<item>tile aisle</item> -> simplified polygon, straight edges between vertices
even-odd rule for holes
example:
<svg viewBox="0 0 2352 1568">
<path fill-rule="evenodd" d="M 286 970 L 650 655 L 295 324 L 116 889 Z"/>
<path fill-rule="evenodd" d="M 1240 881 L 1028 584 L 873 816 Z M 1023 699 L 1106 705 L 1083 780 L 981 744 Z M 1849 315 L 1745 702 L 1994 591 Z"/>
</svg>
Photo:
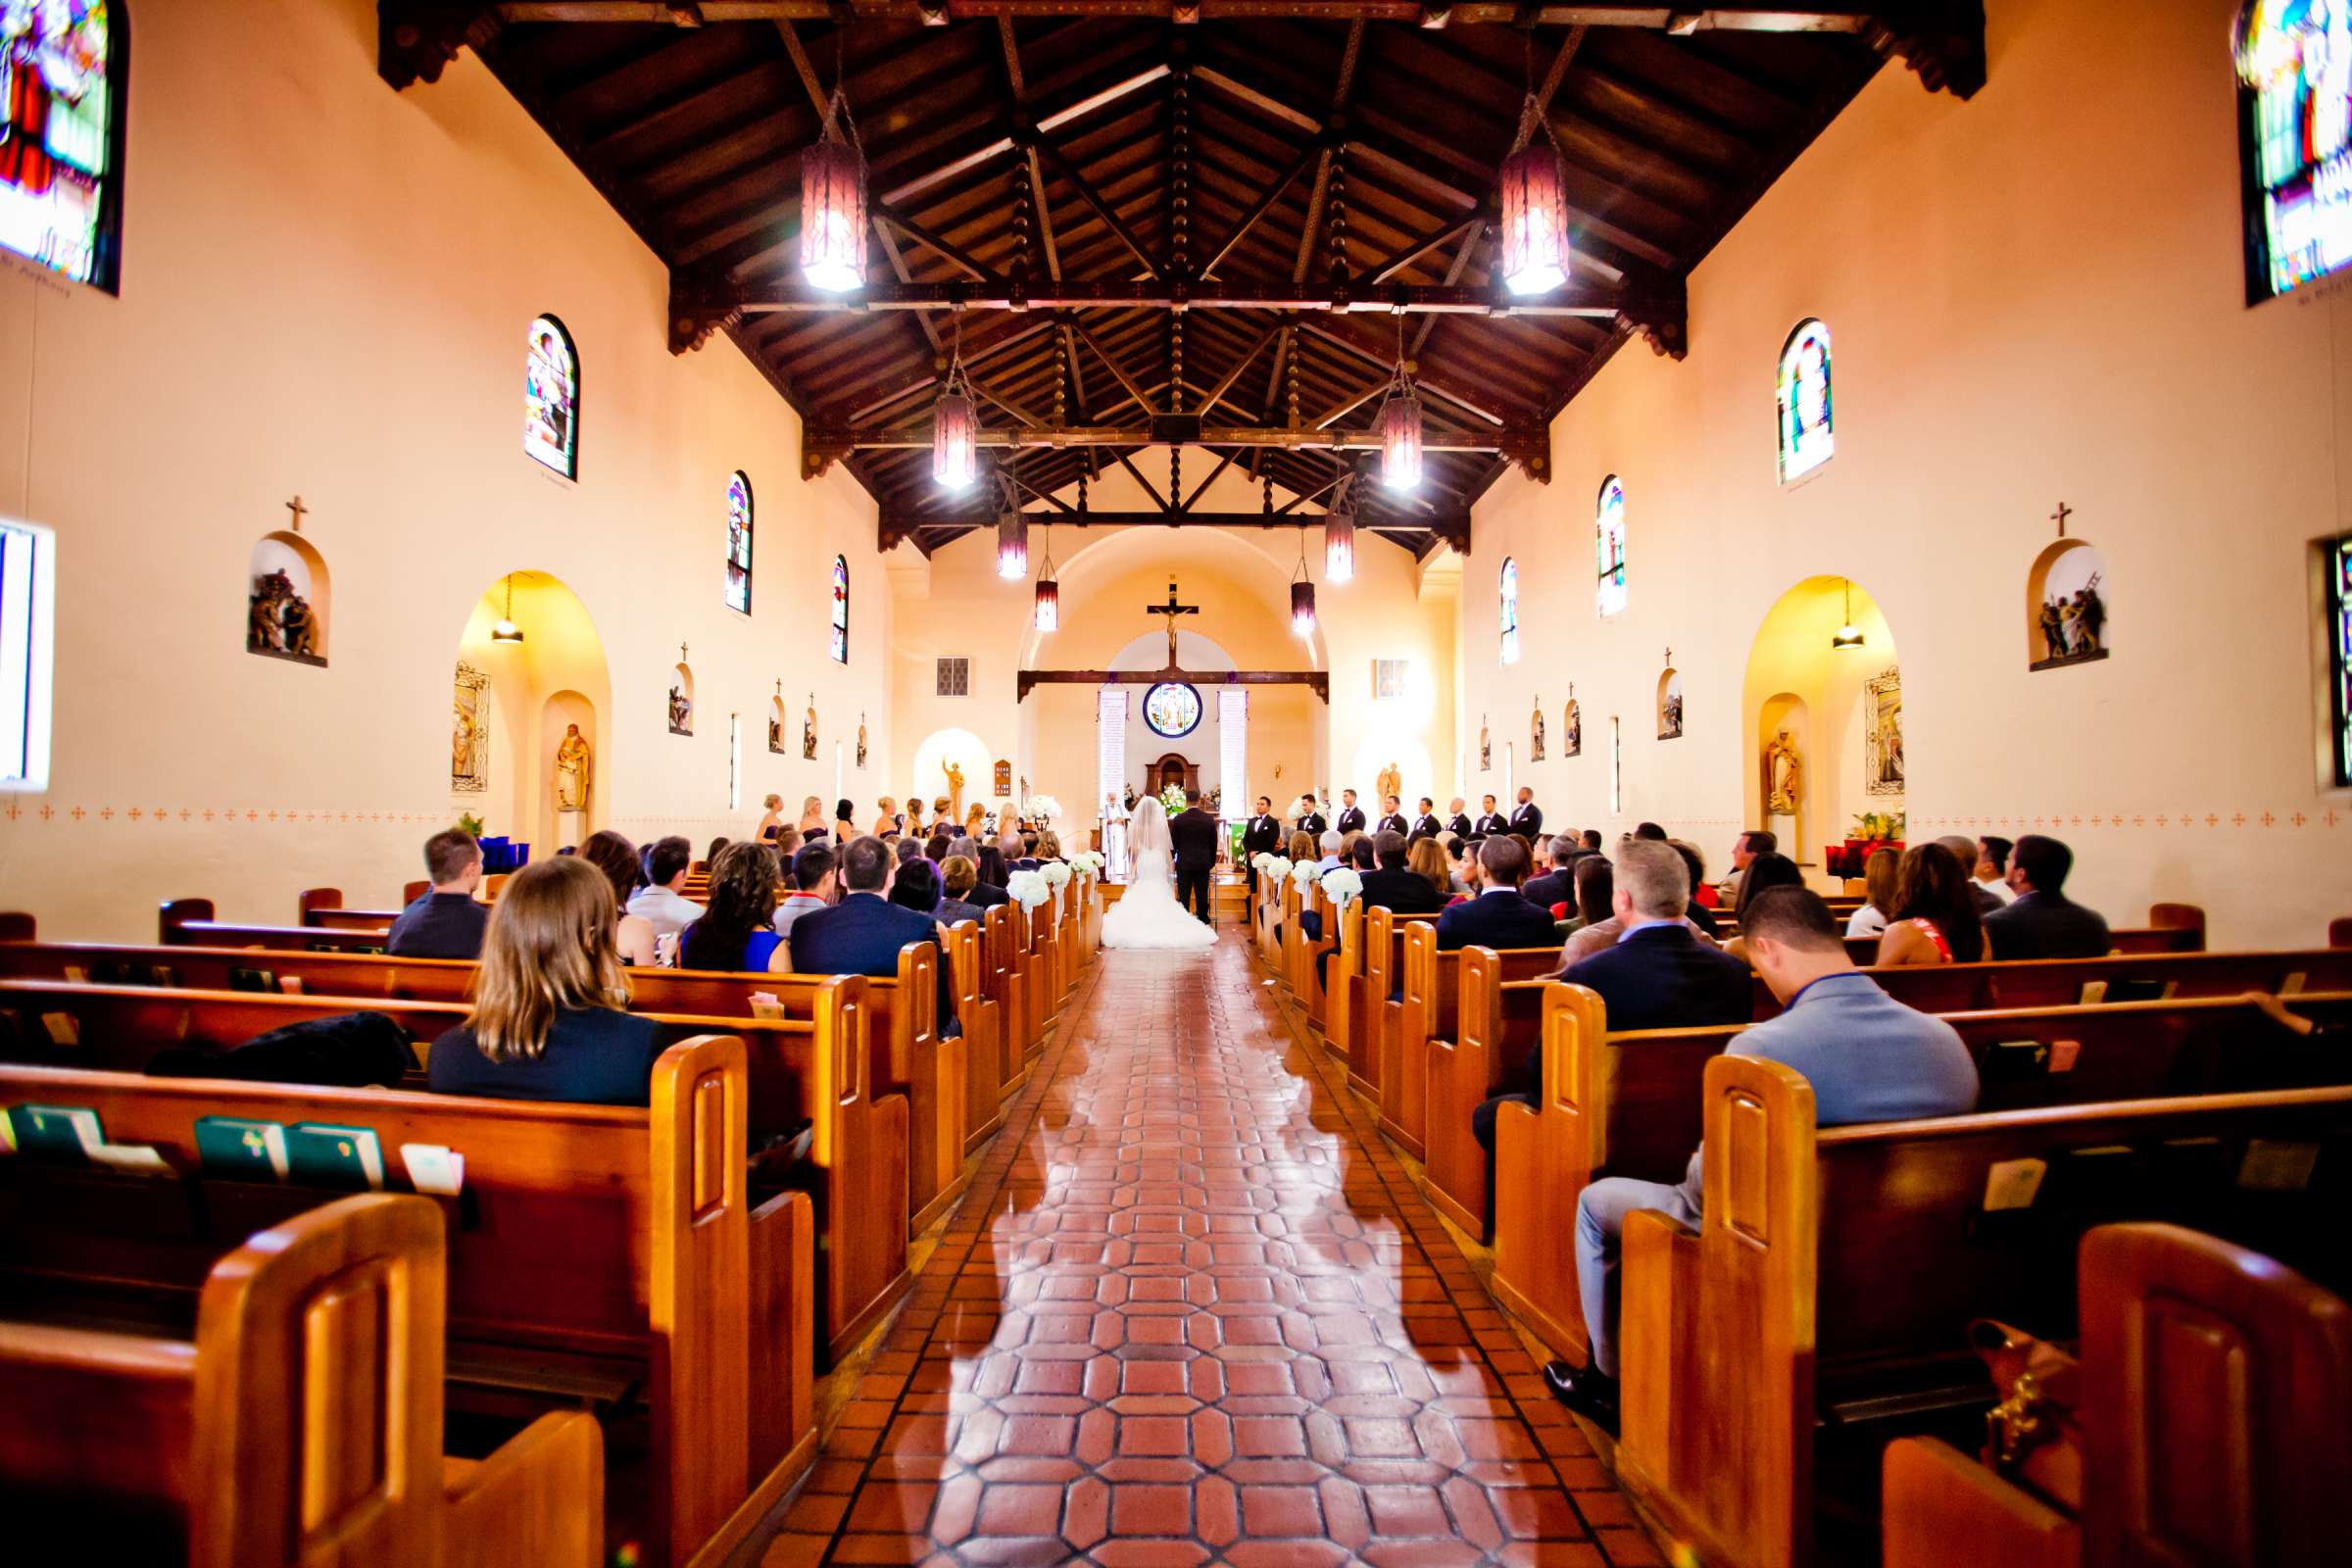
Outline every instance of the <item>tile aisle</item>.
<svg viewBox="0 0 2352 1568">
<path fill-rule="evenodd" d="M 1235 934 L 1204 956 L 1102 953 L 853 1399 L 763 1562 L 1170 1565 L 1444 1564 L 1649 1565 L 1658 1560 L 1610 1482 L 1333 1065 L 1295 1043 Z"/>
</svg>

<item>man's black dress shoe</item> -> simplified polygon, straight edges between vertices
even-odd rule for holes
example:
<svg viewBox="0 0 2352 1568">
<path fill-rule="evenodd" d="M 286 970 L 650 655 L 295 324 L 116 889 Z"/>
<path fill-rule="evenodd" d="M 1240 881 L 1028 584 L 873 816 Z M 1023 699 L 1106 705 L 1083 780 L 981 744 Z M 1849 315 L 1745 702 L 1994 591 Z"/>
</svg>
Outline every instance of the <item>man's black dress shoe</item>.
<svg viewBox="0 0 2352 1568">
<path fill-rule="evenodd" d="M 1556 1398 L 1573 1411 L 1583 1416 L 1614 1437 L 1619 1431 L 1619 1396 L 1617 1381 L 1590 1368 L 1579 1370 L 1563 1360 L 1552 1360 L 1542 1369 L 1544 1382 Z"/>
</svg>

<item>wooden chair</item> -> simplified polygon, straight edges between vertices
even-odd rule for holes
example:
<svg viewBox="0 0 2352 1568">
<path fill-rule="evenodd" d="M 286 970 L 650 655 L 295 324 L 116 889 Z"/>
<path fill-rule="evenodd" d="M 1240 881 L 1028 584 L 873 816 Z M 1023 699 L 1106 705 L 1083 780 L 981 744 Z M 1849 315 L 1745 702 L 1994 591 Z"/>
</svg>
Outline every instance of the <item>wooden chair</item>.
<svg viewBox="0 0 2352 1568">
<path fill-rule="evenodd" d="M 1965 1338 L 1970 1320 L 1989 1315 L 2065 1339 L 2076 1323 L 2071 1258 L 2083 1232 L 2126 1211 L 2135 1218 L 2197 1217 L 2245 1241 L 2286 1246 L 2285 1261 L 2342 1278 L 2349 1236 L 2321 1191 L 2297 1190 L 2275 1156 L 2279 1146 L 2324 1146 L 2352 1136 L 2352 1087 L 2107 1103 L 1816 1130 L 1812 1090 L 1792 1068 L 1762 1058 L 1720 1056 L 1705 1068 L 1704 1218 L 1696 1231 L 1650 1209 L 1631 1215 L 1624 1234 L 1621 1482 L 1706 1561 L 1743 1568 L 1788 1568 L 1811 1560 L 1816 1440 L 1822 1432 L 1866 1445 L 1861 1420 L 1984 1405 L 1989 1393 Z M 2019 1161 L 2041 1161 L 2047 1177 L 2031 1204 L 1987 1210 L 1988 1190 Z"/>
<path fill-rule="evenodd" d="M 228 1568 L 325 1561 L 600 1568 L 603 1538 L 603 1438 L 595 1419 L 579 1411 L 547 1413 L 479 1461 L 442 1455 L 445 1290 L 443 1219 L 434 1203 L 412 1196 L 352 1196 L 290 1217 L 230 1250 L 201 1278 L 188 1334 L 157 1336 L 57 1323 L 0 1322 L 0 1480 L 11 1496 L 10 1529 L 21 1544 L 67 1537 L 77 1558 Z"/>
<path fill-rule="evenodd" d="M 0 1103 L 69 1104 L 97 1110 L 110 1141 L 154 1147 L 177 1173 L 198 1172 L 193 1123 L 203 1115 L 368 1127 L 378 1133 L 389 1184 L 404 1182 L 403 1145 L 432 1145 L 465 1154 L 465 1190 L 447 1238 L 449 1376 L 457 1386 L 559 1403 L 596 1402 L 616 1411 L 641 1396 L 650 1429 L 643 1498 L 648 1555 L 678 1568 L 708 1568 L 739 1544 L 812 1458 L 813 1226 L 808 1195 L 783 1192 L 754 1208 L 748 1185 L 746 1051 L 738 1036 L 703 1035 L 668 1049 L 655 1068 L 650 1108 L 495 1101 L 389 1090 L 317 1089 L 31 1067 L 0 1067 Z M 275 1223 L 319 1201 L 316 1190 L 181 1175 L 198 1188 L 208 1224 Z M 107 1250 L 108 1280 L 143 1279 L 157 1295 L 194 1285 L 184 1243 Z M 10 1233 L 45 1223 L 59 1204 L 19 1202 L 5 1214 Z M 32 1250 L 9 1233 L 0 1267 L 15 1268 Z M 59 1253 L 94 1233 L 78 1224 L 52 1239 Z"/>
<path fill-rule="evenodd" d="M 1884 1568 L 2077 1568 L 2086 1558 L 2099 1563 L 2199 1563 L 2224 1568 L 2321 1563 L 2341 1556 L 2340 1499 L 2352 1492 L 2352 1446 L 2340 1440 L 2352 1423 L 2352 1311 L 2342 1299 L 2266 1256 L 2204 1234 L 2169 1225 L 2122 1224 L 2090 1230 L 2080 1250 L 2082 1494 L 2080 1514 L 2067 1514 L 1936 1438 L 1900 1438 L 1884 1455 L 1883 1517 Z"/>
</svg>

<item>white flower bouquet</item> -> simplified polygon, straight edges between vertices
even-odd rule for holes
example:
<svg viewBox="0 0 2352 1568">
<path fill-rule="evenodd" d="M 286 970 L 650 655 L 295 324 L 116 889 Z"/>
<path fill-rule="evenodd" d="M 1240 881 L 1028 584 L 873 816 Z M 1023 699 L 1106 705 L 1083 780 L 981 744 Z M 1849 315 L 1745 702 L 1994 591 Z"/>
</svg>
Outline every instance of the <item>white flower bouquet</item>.
<svg viewBox="0 0 2352 1568">
<path fill-rule="evenodd" d="M 1070 881 L 1073 873 L 1069 864 L 1061 861 L 1049 861 L 1041 866 L 1038 874 L 1043 876 L 1052 889 L 1059 889 Z"/>
<path fill-rule="evenodd" d="M 1051 885 L 1040 872 L 1032 870 L 1017 870 L 1008 875 L 1005 891 L 1012 900 L 1026 909 L 1033 909 L 1047 902 L 1052 893 Z"/>
<path fill-rule="evenodd" d="M 1288 874 L 1302 894 L 1314 883 L 1320 874 L 1318 864 L 1312 861 L 1298 861 L 1292 864 Z"/>
<path fill-rule="evenodd" d="M 1270 880 L 1278 881 L 1290 875 L 1293 863 L 1285 857 L 1268 852 L 1261 856 L 1256 863 L 1261 875 Z"/>
<path fill-rule="evenodd" d="M 1025 814 L 1033 821 L 1042 825 L 1047 825 L 1058 820 L 1063 812 L 1057 800 L 1050 795 L 1038 794 L 1030 797 L 1026 804 Z"/>
<path fill-rule="evenodd" d="M 1342 866 L 1333 869 L 1322 876 L 1320 884 L 1326 896 L 1336 903 L 1344 904 L 1362 894 L 1362 883 L 1360 875 L 1353 867 Z"/>
<path fill-rule="evenodd" d="M 1104 862 L 1102 856 L 1097 852 L 1085 850 L 1068 857 L 1069 864 L 1089 875 L 1099 877 Z"/>
</svg>

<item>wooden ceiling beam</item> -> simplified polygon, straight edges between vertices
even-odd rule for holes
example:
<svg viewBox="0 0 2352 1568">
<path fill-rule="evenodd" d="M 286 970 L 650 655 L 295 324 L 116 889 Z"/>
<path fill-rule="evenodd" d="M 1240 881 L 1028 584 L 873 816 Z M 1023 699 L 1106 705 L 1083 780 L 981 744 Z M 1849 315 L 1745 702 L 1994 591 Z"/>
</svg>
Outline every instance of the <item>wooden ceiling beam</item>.
<svg viewBox="0 0 2352 1568">
<path fill-rule="evenodd" d="M 1238 425 L 1198 425 L 1188 422 L 1179 445 L 1263 447 L 1290 451 L 1344 452 L 1380 450 L 1380 433 L 1370 429 Z M 1166 443 L 1166 433 L 1152 424 L 1057 426 L 1038 423 L 982 427 L 975 440 L 981 449 L 1074 449 L 1087 447 L 1131 450 Z M 826 456 L 829 461 L 857 451 L 930 450 L 934 438 L 928 419 L 918 423 L 839 427 L 805 426 L 804 446 Z M 1482 431 L 1446 429 L 1432 425 L 1424 432 L 1423 451 L 1518 454 L 1528 443 L 1546 439 L 1544 426 L 1494 426 Z"/>
<path fill-rule="evenodd" d="M 1116 212 L 1052 143 L 1040 140 L 1033 146 L 1059 177 L 1073 188 L 1083 202 L 1139 262 L 1150 277 L 1162 276 L 1162 270 Z"/>
<path fill-rule="evenodd" d="M 1105 18 L 1208 23 L 1275 17 L 1427 24 L 1435 12 L 1450 26 L 1590 24 L 1664 30 L 1684 35 L 1705 30 L 1863 32 L 1882 15 L 1916 23 L 1939 8 L 1932 3 L 1827 3 L 1691 6 L 1682 5 L 1537 3 L 1495 0 L 1425 5 L 1414 0 L 501 0 L 485 6 L 421 8 L 487 11 L 507 23 L 602 23 L 693 26 L 731 22 L 826 20 L 846 10 L 857 19 L 920 23 L 1000 18 Z"/>
<path fill-rule="evenodd" d="M 1544 294 L 1512 295 L 1495 286 L 1299 283 L 1269 279 L 1210 281 L 1153 278 L 1023 283 L 1004 276 L 933 282 L 873 282 L 850 294 L 827 293 L 787 275 L 766 280 L 710 281 L 713 296 L 708 303 L 755 314 L 864 314 L 909 310 L 1022 311 L 1042 309 L 1157 311 L 1284 311 L 1339 316 L 1455 314 L 1489 317 L 1548 316 L 1607 318 L 1643 291 L 1579 277 Z"/>
<path fill-rule="evenodd" d="M 1072 318 L 1069 323 L 1076 335 L 1091 347 L 1115 378 L 1148 416 L 1159 412 L 1143 389 L 1124 368 L 1084 323 Z"/>
</svg>

